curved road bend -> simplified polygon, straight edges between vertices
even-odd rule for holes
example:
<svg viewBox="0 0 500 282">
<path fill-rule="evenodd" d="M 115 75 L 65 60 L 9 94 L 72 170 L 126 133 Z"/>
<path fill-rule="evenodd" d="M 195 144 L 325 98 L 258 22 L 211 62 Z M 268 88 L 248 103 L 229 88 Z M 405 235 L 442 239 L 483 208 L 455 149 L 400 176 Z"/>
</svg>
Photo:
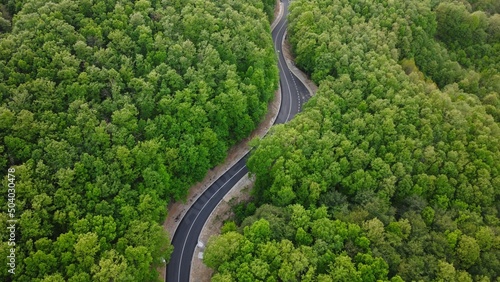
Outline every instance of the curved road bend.
<svg viewBox="0 0 500 282">
<path fill-rule="evenodd" d="M 186 213 L 176 230 L 172 242 L 174 249 L 167 267 L 166 277 L 166 281 L 171 282 L 189 282 L 191 263 L 201 230 L 212 211 L 227 193 L 248 171 L 246 165 L 246 161 L 248 157 L 248 153 L 210 186 L 195 202 Z M 275 124 L 287 122 L 295 116 L 301 109 L 303 104 L 309 97 L 307 89 L 298 78 L 293 75 L 286 65 L 282 50 L 283 37 L 287 26 L 288 4 L 289 0 L 283 0 L 283 7 L 284 11 L 283 16 L 273 30 L 272 35 L 274 46 L 278 56 L 278 63 L 282 98 L 281 106 Z"/>
</svg>

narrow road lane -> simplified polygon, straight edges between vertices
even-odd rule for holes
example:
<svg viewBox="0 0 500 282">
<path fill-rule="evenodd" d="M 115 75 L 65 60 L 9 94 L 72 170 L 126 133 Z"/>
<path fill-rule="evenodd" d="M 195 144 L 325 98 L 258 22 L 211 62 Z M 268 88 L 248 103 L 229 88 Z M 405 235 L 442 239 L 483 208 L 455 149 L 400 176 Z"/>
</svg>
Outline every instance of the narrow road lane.
<svg viewBox="0 0 500 282">
<path fill-rule="evenodd" d="M 171 282 L 188 282 L 190 273 L 191 262 L 198 240 L 201 230 L 205 222 L 212 211 L 222 199 L 224 196 L 248 171 L 246 166 L 247 154 L 217 180 L 198 198 L 185 215 L 177 228 L 172 241 L 174 248 L 169 264 L 167 266 L 166 281 Z M 283 0 L 283 16 L 273 30 L 272 34 L 274 45 L 278 58 L 278 63 L 280 79 L 282 100 L 280 110 L 276 119 L 275 124 L 280 123 L 285 123 L 291 119 L 301 110 L 302 106 L 309 96 L 307 89 L 297 77 L 294 76 L 288 68 L 282 53 L 283 36 L 286 30 L 287 22 L 286 18 L 288 14 L 288 0 Z"/>
</svg>

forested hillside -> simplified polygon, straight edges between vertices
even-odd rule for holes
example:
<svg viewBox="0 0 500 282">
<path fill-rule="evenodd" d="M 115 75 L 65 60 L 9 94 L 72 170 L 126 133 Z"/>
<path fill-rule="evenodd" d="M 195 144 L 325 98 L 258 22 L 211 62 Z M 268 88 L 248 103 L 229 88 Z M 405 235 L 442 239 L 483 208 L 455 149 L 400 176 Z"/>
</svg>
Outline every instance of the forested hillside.
<svg viewBox="0 0 500 282">
<path fill-rule="evenodd" d="M 408 58 L 414 58 L 414 61 L 408 61 L 402 64 L 406 71 L 412 68 L 414 62 L 423 73 L 435 82 L 441 89 L 454 82 L 462 90 L 473 95 L 481 100 L 485 106 L 487 113 L 491 114 L 497 122 L 500 122 L 500 16 L 500 1 L 483 1 L 457 2 L 439 1 L 431 5 L 421 3 L 416 5 L 417 9 L 422 13 L 420 23 L 399 30 L 405 34 L 405 39 L 401 43 L 401 57 Z M 477 10 L 479 7 L 486 10 Z"/>
<path fill-rule="evenodd" d="M 7 219 L 15 219 L 15 276 L 3 270 L 0 274 L 0 281 L 155 281 L 158 275 L 154 268 L 171 253 L 168 239 L 161 225 L 166 215 L 166 205 L 173 200 L 183 200 L 190 185 L 202 179 L 208 170 L 223 160 L 229 147 L 248 135 L 260 121 L 277 86 L 277 70 L 268 21 L 272 14 L 275 1 L 190 0 L 157 1 L 24 0 L 20 1 L 2 1 L 0 28 L 0 169 L 3 173 L 0 199 L 1 259 L 4 270 L 13 246 L 8 244 Z M 15 183 L 15 212 L 11 215 L 7 213 L 8 183 Z M 7 170 L 14 176 L 7 182 Z"/>
<path fill-rule="evenodd" d="M 255 202 L 237 210 L 236 222 L 226 222 L 221 235 L 210 240 L 204 258 L 205 263 L 216 270 L 213 281 L 497 281 L 500 276 L 500 130 L 498 122 L 498 62 L 497 13 L 495 1 L 476 1 L 472 4 L 445 1 L 398 0 L 388 1 L 366 0 L 293 0 L 290 9 L 289 40 L 295 53 L 297 65 L 306 70 L 319 85 L 319 90 L 304 107 L 304 111 L 288 124 L 275 126 L 267 136 L 256 143 L 256 149 L 248 161 L 248 167 L 256 176 L 254 192 Z M 481 18 L 483 31 L 477 31 L 475 15 Z M 476 38 L 475 31 L 484 36 L 482 42 Z"/>
</svg>

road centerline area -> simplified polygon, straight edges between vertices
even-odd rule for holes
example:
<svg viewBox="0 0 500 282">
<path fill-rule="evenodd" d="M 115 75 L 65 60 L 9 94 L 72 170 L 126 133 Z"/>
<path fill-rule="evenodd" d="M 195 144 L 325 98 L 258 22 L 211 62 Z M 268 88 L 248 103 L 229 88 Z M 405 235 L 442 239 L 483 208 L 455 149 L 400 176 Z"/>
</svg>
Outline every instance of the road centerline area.
<svg viewBox="0 0 500 282">
<path fill-rule="evenodd" d="M 199 212 L 191 223 L 188 233 L 188 235 L 194 225 L 194 224 L 198 218 L 201 213 L 201 211 L 203 211 L 212 198 L 217 195 L 219 191 L 221 191 L 224 186 L 228 183 L 240 172 L 245 168 L 245 166 L 241 168 L 222 185 L 218 188 L 216 192 L 208 199 L 200 210 L 200 212 Z M 184 254 L 184 250 L 186 245 L 187 239 L 187 237 L 186 236 L 182 249 L 182 257 Z M 179 269 L 179 273 L 181 272 L 182 260 L 182 259 L 180 260 L 178 271 Z M 180 276 L 178 276 L 178 281 L 180 282 Z"/>
</svg>

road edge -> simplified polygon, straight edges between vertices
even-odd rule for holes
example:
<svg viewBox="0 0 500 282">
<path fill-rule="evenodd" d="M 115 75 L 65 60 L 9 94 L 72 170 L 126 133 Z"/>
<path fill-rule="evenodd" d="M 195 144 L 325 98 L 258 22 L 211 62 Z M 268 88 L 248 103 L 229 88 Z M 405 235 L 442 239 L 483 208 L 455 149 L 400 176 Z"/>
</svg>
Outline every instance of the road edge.
<svg viewBox="0 0 500 282">
<path fill-rule="evenodd" d="M 283 56 L 287 65 L 287 66 L 292 73 L 294 75 L 298 78 L 307 89 L 310 97 L 314 96 L 318 88 L 307 76 L 306 74 L 296 67 L 289 57 L 291 57 L 290 51 L 289 53 L 287 49 L 288 56 Z M 287 38 L 288 29 L 286 29 L 283 38 L 282 43 L 283 47 L 285 44 L 285 38 Z M 309 83 L 311 83 L 315 86 L 315 90 L 312 89 L 309 85 Z"/>
</svg>

